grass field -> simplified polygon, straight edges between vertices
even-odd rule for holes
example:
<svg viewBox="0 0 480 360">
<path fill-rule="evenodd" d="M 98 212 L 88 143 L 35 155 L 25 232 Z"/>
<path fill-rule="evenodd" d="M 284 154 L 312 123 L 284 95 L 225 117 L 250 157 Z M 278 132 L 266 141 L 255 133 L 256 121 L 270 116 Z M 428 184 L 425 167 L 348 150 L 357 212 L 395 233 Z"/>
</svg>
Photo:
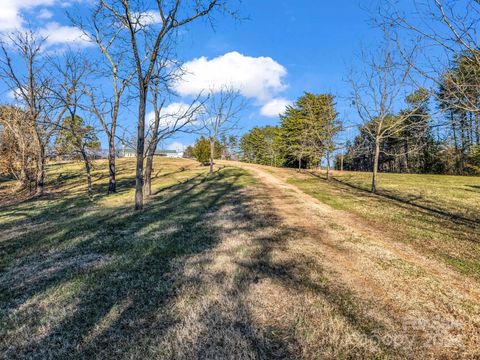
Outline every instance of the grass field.
<svg viewBox="0 0 480 360">
<path fill-rule="evenodd" d="M 322 174 L 299 173 L 293 170 L 257 167 L 273 179 L 227 162 L 210 177 L 205 168 L 190 160 L 156 159 L 152 195 L 142 212 L 133 212 L 134 160 L 120 159 L 118 165 L 119 193 L 106 197 L 108 179 L 105 162 L 95 162 L 93 202 L 87 198 L 82 163 L 55 163 L 49 165 L 47 195 L 29 200 L 8 192 L 14 184 L 5 180 L 0 186 L 0 358 L 121 358 L 200 359 L 305 358 L 473 358 L 480 355 L 480 303 L 477 280 L 480 276 L 480 262 L 478 221 L 480 198 L 478 178 L 380 174 L 380 194 L 374 196 L 363 190 L 369 185 L 367 174 L 337 173 L 331 185 L 320 178 Z M 388 247 L 398 241 L 409 248 Z M 305 193 L 321 200 L 318 205 Z M 373 229 L 373 236 L 364 235 Z"/>
<path fill-rule="evenodd" d="M 239 170 L 231 169 L 223 170 L 207 180 L 205 170 L 193 162 L 181 160 L 164 162 L 155 168 L 159 173 L 154 182 L 154 195 L 142 213 L 134 213 L 131 200 L 134 169 L 134 161 L 120 161 L 118 167 L 120 192 L 113 196 L 105 196 L 108 179 L 105 173 L 105 164 L 96 163 L 95 202 L 90 202 L 86 195 L 81 163 L 51 165 L 49 169 L 49 182 L 53 184 L 53 190 L 43 198 L 2 207 L 0 214 L 0 287 L 0 353 L 5 357 L 32 357 L 43 358 L 65 356 L 102 356 L 102 351 L 111 355 L 124 350 L 126 354 L 141 354 L 139 342 L 150 337 L 135 330 L 143 328 L 142 323 L 154 321 L 142 331 L 153 332 L 172 325 L 168 312 L 168 299 L 173 296 L 175 276 L 171 274 L 181 266 L 175 259 L 204 251 L 218 242 L 214 227 L 207 223 L 208 214 L 224 204 L 235 199 L 235 189 L 247 185 L 251 179 Z M 122 326 L 113 327 L 121 318 Z"/>
<path fill-rule="evenodd" d="M 352 212 L 386 230 L 394 239 L 413 244 L 419 250 L 437 257 L 464 273 L 480 278 L 480 177 L 406 174 L 379 174 L 379 186 L 378 195 L 373 195 L 369 192 L 371 177 L 371 173 L 351 172 L 334 172 L 332 181 L 328 183 L 324 180 L 325 174 L 321 172 L 307 172 L 299 173 L 292 170 L 269 168 L 271 172 L 302 190 L 336 209 Z"/>
</svg>

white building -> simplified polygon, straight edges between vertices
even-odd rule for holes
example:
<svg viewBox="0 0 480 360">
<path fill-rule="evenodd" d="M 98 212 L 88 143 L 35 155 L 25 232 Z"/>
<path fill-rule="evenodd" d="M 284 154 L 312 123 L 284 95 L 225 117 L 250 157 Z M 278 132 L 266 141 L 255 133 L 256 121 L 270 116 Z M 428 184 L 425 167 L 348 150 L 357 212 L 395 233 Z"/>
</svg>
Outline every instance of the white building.
<svg viewBox="0 0 480 360">
<path fill-rule="evenodd" d="M 162 149 L 163 150 L 158 150 L 155 152 L 155 156 L 158 156 L 172 158 L 182 158 L 184 153 L 182 151 Z M 124 157 L 136 157 L 136 151 L 132 149 L 125 149 L 123 152 Z"/>
</svg>

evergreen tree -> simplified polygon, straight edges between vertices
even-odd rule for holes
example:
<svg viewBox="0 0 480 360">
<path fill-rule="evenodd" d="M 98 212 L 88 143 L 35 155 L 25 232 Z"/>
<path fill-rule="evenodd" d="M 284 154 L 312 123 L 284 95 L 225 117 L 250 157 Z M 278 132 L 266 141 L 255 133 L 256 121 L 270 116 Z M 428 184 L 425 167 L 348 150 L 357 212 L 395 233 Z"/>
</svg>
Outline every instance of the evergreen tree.
<svg viewBox="0 0 480 360">
<path fill-rule="evenodd" d="M 281 166 L 283 163 L 283 159 L 280 152 L 279 131 L 279 127 L 269 126 L 263 127 L 256 127 L 251 130 L 241 138 L 240 145 L 242 152 L 242 159 L 245 161 L 264 165 L 277 166 Z"/>
<path fill-rule="evenodd" d="M 317 166 L 324 155 L 327 159 L 327 170 L 329 169 L 330 159 L 330 155 L 335 149 L 335 136 L 339 133 L 342 128 L 341 123 L 337 117 L 333 96 L 329 94 L 316 94 L 305 92 L 305 94 L 297 100 L 294 106 L 289 106 L 281 117 L 281 124 L 279 132 L 282 151 L 288 165 L 296 164 L 299 168 Z"/>
<path fill-rule="evenodd" d="M 196 160 L 205 166 L 210 164 L 210 141 L 202 135 L 200 138 L 196 140 L 195 144 L 194 144 L 192 153 Z M 223 151 L 222 146 L 217 142 L 215 149 L 214 159 L 220 159 Z"/>
<path fill-rule="evenodd" d="M 309 146 L 309 134 L 308 121 L 305 115 L 301 108 L 301 105 L 298 100 L 294 106 L 288 106 L 284 114 L 280 116 L 281 124 L 279 132 L 281 150 L 284 156 L 286 165 L 289 166 L 296 165 L 299 169 L 303 167 L 307 167 L 311 164 L 313 156 L 312 150 Z"/>
<path fill-rule="evenodd" d="M 82 117 L 76 116 L 74 118 L 70 117 L 65 118 L 54 142 L 55 149 L 58 155 L 62 155 L 77 159 L 82 159 L 82 152 L 85 152 L 90 157 L 94 156 L 95 152 L 99 150 L 101 145 L 93 127 L 89 125 L 85 125 Z"/>
</svg>

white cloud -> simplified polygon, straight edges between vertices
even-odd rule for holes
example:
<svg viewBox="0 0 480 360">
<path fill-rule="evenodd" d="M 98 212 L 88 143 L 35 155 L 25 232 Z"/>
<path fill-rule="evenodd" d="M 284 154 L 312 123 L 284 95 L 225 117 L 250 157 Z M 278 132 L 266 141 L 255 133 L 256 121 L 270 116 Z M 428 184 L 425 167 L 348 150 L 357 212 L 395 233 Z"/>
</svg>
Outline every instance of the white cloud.
<svg viewBox="0 0 480 360">
<path fill-rule="evenodd" d="M 21 14 L 22 10 L 29 10 L 36 7 L 41 6 L 50 6 L 54 4 L 57 0 L 2 0 L 0 7 L 0 32 L 10 31 L 22 28 L 25 21 Z"/>
<path fill-rule="evenodd" d="M 158 11 L 157 11 L 152 10 L 141 13 L 137 20 L 141 25 L 146 26 L 159 23 L 162 21 Z"/>
<path fill-rule="evenodd" d="M 38 14 L 37 18 L 38 17 L 40 19 L 49 19 L 53 17 L 53 13 L 47 9 L 42 9 Z"/>
<path fill-rule="evenodd" d="M 184 64 L 184 69 L 186 73 L 182 80 L 175 85 L 175 89 L 179 94 L 184 96 L 197 94 L 204 90 L 217 89 L 227 86 L 239 91 L 245 97 L 255 99 L 260 102 L 263 103 L 269 100 L 276 94 L 287 87 L 282 81 L 287 72 L 286 68 L 269 57 L 252 57 L 243 55 L 237 52 L 230 52 L 218 57 L 211 59 L 204 57 L 194 59 Z"/>
<path fill-rule="evenodd" d="M 195 110 L 195 106 L 190 105 L 182 102 L 173 102 L 167 106 L 162 108 L 160 115 L 160 128 L 168 127 L 169 126 L 173 126 L 176 120 L 181 117 L 186 117 L 182 121 L 193 120 L 188 118 L 185 116 L 191 114 L 191 112 Z M 152 125 L 155 119 L 155 115 L 154 110 L 146 114 L 146 120 L 148 124 Z M 176 125 L 181 125 L 181 122 L 178 124 Z"/>
<path fill-rule="evenodd" d="M 87 46 L 91 45 L 91 44 L 81 30 L 75 27 L 71 26 L 66 26 L 53 22 L 48 24 L 44 27 L 39 30 L 40 35 L 46 38 L 46 43 L 50 46 L 54 45 L 67 44 L 72 44 L 80 46 Z"/>
<path fill-rule="evenodd" d="M 276 117 L 280 114 L 284 113 L 285 110 L 287 106 L 292 104 L 292 101 L 282 98 L 275 98 L 268 102 L 264 105 L 262 107 L 260 110 L 261 115 L 263 115 L 269 117 Z"/>
<path fill-rule="evenodd" d="M 74 0 L 67 1 L 53 0 L 0 0 L 0 32 L 5 34 L 17 30 L 21 30 L 25 28 L 26 19 L 30 16 L 25 16 L 24 12 L 31 12 L 35 10 L 36 19 L 44 20 L 52 18 L 54 14 L 46 8 L 60 3 L 65 4 L 71 4 Z M 68 43 L 79 46 L 88 46 L 89 43 L 80 30 L 75 27 L 62 25 L 55 22 L 50 22 L 43 26 L 36 23 L 38 31 L 41 36 L 47 37 L 46 46 L 66 44 Z"/>
</svg>

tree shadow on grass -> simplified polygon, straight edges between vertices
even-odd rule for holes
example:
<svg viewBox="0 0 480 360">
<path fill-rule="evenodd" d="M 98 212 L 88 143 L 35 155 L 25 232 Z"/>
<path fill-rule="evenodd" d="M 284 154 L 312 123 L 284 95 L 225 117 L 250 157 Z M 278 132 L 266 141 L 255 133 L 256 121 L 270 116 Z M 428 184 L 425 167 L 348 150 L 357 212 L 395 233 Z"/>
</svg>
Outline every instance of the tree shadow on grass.
<svg viewBox="0 0 480 360">
<path fill-rule="evenodd" d="M 480 192 L 480 185 L 464 185 L 467 186 L 467 187 L 472 189 L 474 190 L 470 190 L 468 191 L 476 192 Z"/>
<path fill-rule="evenodd" d="M 146 205 L 144 211 L 137 213 L 130 207 L 101 208 L 83 198 L 38 199 L 35 204 L 23 204 L 8 210 L 23 212 L 26 219 L 14 220 L 7 227 L 19 231 L 1 239 L 0 250 L 2 257 L 0 279 L 0 354 L 5 357 L 32 358 L 206 358 L 300 358 L 301 350 L 293 331 L 289 327 L 260 329 L 251 314 L 245 295 L 250 287 L 263 278 L 269 278 L 296 292 L 311 291 L 325 299 L 362 333 L 369 337 L 373 330 L 381 327 L 351 309 L 350 293 L 346 290 L 319 284 L 302 275 L 308 272 L 309 263 L 272 261 L 271 253 L 295 236 L 304 236 L 302 230 L 278 226 L 280 219 L 268 205 L 261 212 L 249 205 L 260 200 L 243 190 L 244 171 L 228 168 L 207 177 L 197 176 L 159 192 Z M 216 283 L 222 291 L 222 271 L 206 281 L 204 276 L 220 250 L 215 247 L 223 240 L 239 234 L 251 240 L 254 247 L 245 249 L 251 253 L 247 262 L 239 262 L 240 270 L 231 286 L 224 289 L 229 305 L 214 302 L 195 310 L 197 314 L 180 314 L 175 305 L 180 302 L 199 301 Z M 191 316 L 192 334 L 182 340 L 177 336 Z M 194 293 L 190 298 L 183 298 L 185 289 Z M 232 208 L 227 215 L 221 215 L 224 208 Z M 193 271 L 189 262 L 196 261 Z M 267 232 L 274 228 L 274 237 Z M 226 221 L 229 227 L 218 225 Z M 262 201 L 269 202 L 267 195 Z M 234 339 L 235 347 L 229 346 Z"/>
<path fill-rule="evenodd" d="M 480 217 L 475 217 L 471 218 L 442 208 L 437 204 L 432 204 L 428 206 L 424 204 L 419 204 L 417 200 L 423 200 L 423 197 L 416 195 L 406 194 L 401 196 L 397 193 L 383 189 L 379 190 L 374 194 L 364 187 L 348 181 L 332 177 L 331 180 L 335 184 L 349 188 L 357 192 L 365 195 L 374 196 L 388 200 L 398 205 L 404 204 L 410 207 L 426 213 L 426 214 L 436 216 L 453 222 L 457 224 L 470 227 L 474 229 L 479 228 L 480 221 Z M 325 178 L 314 172 L 309 171 L 308 173 L 312 176 L 325 180 Z"/>
<path fill-rule="evenodd" d="M 258 246 L 248 262 L 238 264 L 245 269 L 242 273 L 243 278 L 238 281 L 244 284 L 270 279 L 275 283 L 288 290 L 290 294 L 314 294 L 317 300 L 326 302 L 335 311 L 335 315 L 343 320 L 367 341 L 360 341 L 356 344 L 352 343 L 352 347 L 345 350 L 336 349 L 339 358 L 382 358 L 393 354 L 400 355 L 400 349 L 394 349 L 391 344 L 385 343 L 377 335 L 383 330 L 385 325 L 377 321 L 364 309 L 362 311 L 363 301 L 355 297 L 353 293 L 340 282 L 332 282 L 327 278 L 322 264 L 308 254 L 299 252 L 295 257 L 288 257 L 284 259 L 280 256 L 273 257 L 272 254 L 274 250 L 282 247 L 283 240 L 279 245 L 278 239 L 260 238 L 257 241 Z M 289 341 L 295 345 L 295 336 L 302 332 L 301 328 L 295 329 L 296 324 L 285 324 L 281 327 L 273 330 L 278 336 Z M 283 237 L 292 241 L 308 236 L 302 228 L 283 228 Z M 316 352 L 315 358 L 330 357 L 321 351 L 328 351 L 328 345 L 324 348 L 308 349 L 309 353 Z M 330 334 L 323 334 L 321 341 L 327 342 L 331 340 L 334 347 L 335 337 L 329 339 Z M 374 352 L 366 345 L 368 341 L 379 347 L 379 353 Z M 309 276 L 314 270 L 321 279 L 313 279 Z M 315 319 L 314 321 L 328 323 L 331 319 Z M 344 336 L 346 340 L 352 334 L 342 333 L 336 336 Z M 297 350 L 300 354 L 304 349 L 298 348 Z M 321 233 L 317 240 L 321 241 Z"/>
<path fill-rule="evenodd" d="M 207 180 L 197 177 L 171 188 L 169 193 L 152 199 L 139 214 L 129 208 L 100 209 L 80 199 L 66 199 L 43 205 L 36 204 L 37 213 L 26 221 L 35 224 L 27 228 L 22 220 L 13 222 L 9 227 L 21 226 L 25 229 L 17 235 L 2 240 L 0 250 L 2 254 L 0 332 L 0 347 L 4 357 L 29 357 L 48 358 L 71 357 L 101 357 L 99 353 L 111 358 L 115 354 L 142 353 L 148 354 L 153 341 L 175 323 L 176 319 L 169 305 L 175 298 L 175 284 L 182 269 L 182 260 L 210 249 L 220 241 L 218 231 L 206 219 L 207 215 L 227 204 L 241 204 L 248 201 L 245 194 L 238 191 L 238 182 L 244 173 L 234 170 L 225 170 L 214 175 Z M 245 216 L 249 208 L 240 208 L 239 219 Z M 27 215 L 30 209 L 24 208 Z"/>
</svg>

